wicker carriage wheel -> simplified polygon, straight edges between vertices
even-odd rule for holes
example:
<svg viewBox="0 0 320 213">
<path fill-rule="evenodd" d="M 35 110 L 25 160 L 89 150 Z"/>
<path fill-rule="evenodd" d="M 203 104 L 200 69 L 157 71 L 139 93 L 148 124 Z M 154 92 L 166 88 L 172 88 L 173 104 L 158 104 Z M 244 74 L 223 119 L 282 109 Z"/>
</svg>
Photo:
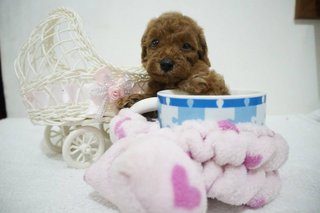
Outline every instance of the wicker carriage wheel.
<svg viewBox="0 0 320 213">
<path fill-rule="evenodd" d="M 46 126 L 44 133 L 44 137 L 46 145 L 53 151 L 58 153 L 62 153 L 62 147 L 65 139 L 71 131 L 76 130 L 74 129 L 79 128 L 80 125 L 72 126 L 54 126 L 48 125 L 50 126 Z"/>
<path fill-rule="evenodd" d="M 66 138 L 63 144 L 62 154 L 65 161 L 70 167 L 79 168 L 86 168 L 91 165 L 91 163 L 98 159 L 105 151 L 105 141 L 103 133 L 97 128 L 90 126 L 85 126 L 71 132 Z"/>
<path fill-rule="evenodd" d="M 62 146 L 64 141 L 66 137 L 69 133 L 69 128 L 71 127 L 65 126 L 46 126 L 44 133 L 44 137 L 46 145 L 53 151 L 60 153 L 62 152 Z"/>
</svg>

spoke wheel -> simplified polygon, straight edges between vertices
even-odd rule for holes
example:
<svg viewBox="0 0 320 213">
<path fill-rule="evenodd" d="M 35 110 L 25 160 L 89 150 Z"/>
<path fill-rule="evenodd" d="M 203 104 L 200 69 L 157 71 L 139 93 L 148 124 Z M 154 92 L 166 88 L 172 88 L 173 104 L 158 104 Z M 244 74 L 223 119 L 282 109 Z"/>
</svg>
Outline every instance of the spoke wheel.
<svg viewBox="0 0 320 213">
<path fill-rule="evenodd" d="M 46 145 L 52 150 L 58 153 L 61 153 L 62 151 L 62 146 L 64 141 L 66 137 L 69 133 L 70 129 L 70 127 L 66 126 L 47 126 L 45 129 L 45 131 L 44 136 Z"/>
<path fill-rule="evenodd" d="M 85 127 L 82 127 L 78 129 L 71 132 L 67 137 L 64 142 L 62 151 L 63 157 L 65 161 L 70 167 L 79 168 L 86 168 L 92 164 L 95 161 L 104 153 L 105 149 L 105 141 L 103 133 L 98 129 L 94 127 L 89 126 Z"/>
</svg>

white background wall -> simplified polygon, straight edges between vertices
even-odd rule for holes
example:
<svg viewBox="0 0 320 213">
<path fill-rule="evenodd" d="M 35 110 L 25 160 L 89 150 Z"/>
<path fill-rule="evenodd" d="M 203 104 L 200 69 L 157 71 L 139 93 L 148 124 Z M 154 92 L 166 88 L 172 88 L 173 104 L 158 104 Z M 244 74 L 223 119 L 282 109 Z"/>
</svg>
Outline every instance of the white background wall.
<svg viewBox="0 0 320 213">
<path fill-rule="evenodd" d="M 304 113 L 318 108 L 320 103 L 320 21 L 294 21 L 294 14 L 295 0 L 225 0 L 136 0 L 132 1 L 116 0 L 27 0 L 0 0 L 0 32 L 2 68 L 8 115 L 12 117 L 25 116 L 25 110 L 18 92 L 18 85 L 13 68 L 13 62 L 21 45 L 26 41 L 31 31 L 41 20 L 45 18 L 50 10 L 60 6 L 64 6 L 74 10 L 82 17 L 84 26 L 91 41 L 102 56 L 109 61 L 118 65 L 140 65 L 140 38 L 149 19 L 157 16 L 165 11 L 178 10 L 194 18 L 204 29 L 206 35 L 212 67 L 224 75 L 229 86 L 233 88 L 247 88 L 266 91 L 268 95 L 268 114 L 279 114 Z"/>
</svg>

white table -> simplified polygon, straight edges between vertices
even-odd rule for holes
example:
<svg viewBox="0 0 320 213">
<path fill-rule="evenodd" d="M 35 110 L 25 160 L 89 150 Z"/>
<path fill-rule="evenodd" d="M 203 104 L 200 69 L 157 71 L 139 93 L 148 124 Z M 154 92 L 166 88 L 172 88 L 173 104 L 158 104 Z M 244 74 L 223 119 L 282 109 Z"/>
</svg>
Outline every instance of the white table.
<svg viewBox="0 0 320 213">
<path fill-rule="evenodd" d="M 0 121 L 0 212 L 11 213 L 30 212 L 34 213 L 53 212 L 64 212 L 71 213 L 75 212 L 106 213 L 118 212 L 112 204 L 106 201 L 102 197 L 83 181 L 84 170 L 78 170 L 67 167 L 60 154 L 53 153 L 44 145 L 43 138 L 44 127 L 32 125 L 28 118 L 8 118 Z M 283 181 L 283 187 L 279 196 L 272 202 L 259 210 L 252 210 L 245 207 L 238 207 L 230 206 L 214 200 L 210 200 L 208 212 L 253 212 L 257 213 L 264 212 L 272 213 L 277 212 L 320 212 L 320 110 L 310 115 L 268 116 L 267 124 L 270 128 L 284 136 L 290 146 L 289 161 L 279 170 Z"/>
</svg>

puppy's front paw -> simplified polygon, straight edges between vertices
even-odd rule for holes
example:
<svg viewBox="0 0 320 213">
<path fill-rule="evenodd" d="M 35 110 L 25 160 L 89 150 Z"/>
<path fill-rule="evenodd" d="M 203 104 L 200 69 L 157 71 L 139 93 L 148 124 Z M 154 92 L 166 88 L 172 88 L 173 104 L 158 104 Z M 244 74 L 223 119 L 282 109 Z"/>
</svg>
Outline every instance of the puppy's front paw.
<svg viewBox="0 0 320 213">
<path fill-rule="evenodd" d="M 138 94 L 131 94 L 133 95 L 123 97 L 119 99 L 118 99 L 116 104 L 118 109 L 126 108 L 130 108 L 133 105 L 140 100 L 141 100 L 146 97 L 142 96 L 144 95 Z"/>
<path fill-rule="evenodd" d="M 179 88 L 191 94 L 204 94 L 209 90 L 209 86 L 207 81 L 204 79 L 200 77 L 196 77 L 187 80 L 180 83 Z"/>
</svg>

